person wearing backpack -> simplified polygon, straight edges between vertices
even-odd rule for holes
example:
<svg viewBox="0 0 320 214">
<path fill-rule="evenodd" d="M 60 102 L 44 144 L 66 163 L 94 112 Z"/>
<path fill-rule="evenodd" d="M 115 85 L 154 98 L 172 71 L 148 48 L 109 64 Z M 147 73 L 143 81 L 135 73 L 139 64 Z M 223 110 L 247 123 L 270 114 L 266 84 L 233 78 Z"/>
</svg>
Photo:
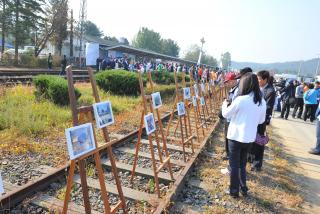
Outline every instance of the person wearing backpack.
<svg viewBox="0 0 320 214">
<path fill-rule="evenodd" d="M 292 79 L 291 81 L 289 81 L 288 85 L 280 90 L 280 92 L 282 95 L 282 105 L 280 118 L 285 118 L 287 121 L 290 112 L 290 108 L 293 103 L 294 105 L 295 99 L 295 93 L 293 81 Z"/>
<path fill-rule="evenodd" d="M 310 83 L 308 87 L 309 89 L 304 95 L 305 110 L 303 116 L 303 120 L 305 121 L 309 118 L 310 118 L 310 122 L 313 122 L 315 118 L 315 114 L 317 109 L 318 103 L 317 99 L 318 97 L 318 90 L 314 89 L 314 84 Z"/>
</svg>

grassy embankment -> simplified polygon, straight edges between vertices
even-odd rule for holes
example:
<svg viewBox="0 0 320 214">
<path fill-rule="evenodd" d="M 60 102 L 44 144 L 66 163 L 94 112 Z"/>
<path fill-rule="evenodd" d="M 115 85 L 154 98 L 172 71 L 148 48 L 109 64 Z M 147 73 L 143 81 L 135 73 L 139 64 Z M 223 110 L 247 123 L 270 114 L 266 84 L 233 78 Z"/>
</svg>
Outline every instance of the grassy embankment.
<svg viewBox="0 0 320 214">
<path fill-rule="evenodd" d="M 71 113 L 70 108 L 56 105 L 46 100 L 37 100 L 34 94 L 35 88 L 32 86 L 18 86 L 11 88 L 0 88 L 0 137 L 1 141 L 0 148 L 0 153 L 9 155 L 12 154 L 19 154 L 29 152 L 38 153 L 44 155 L 48 154 L 57 158 L 53 161 L 57 164 L 63 163 L 67 158 L 65 142 L 64 129 L 68 127 L 72 126 Z M 116 125 L 112 126 L 110 130 L 116 130 L 126 127 L 130 130 L 138 124 L 139 118 L 141 98 L 138 96 L 119 96 L 104 92 L 99 90 L 101 100 L 110 100 L 112 105 L 115 116 Z M 92 104 L 94 100 L 91 94 L 91 89 L 90 84 L 82 83 L 75 86 L 81 91 L 82 95 L 79 100 L 79 106 L 88 105 Z M 155 91 L 165 91 L 175 86 L 158 85 Z"/>
</svg>

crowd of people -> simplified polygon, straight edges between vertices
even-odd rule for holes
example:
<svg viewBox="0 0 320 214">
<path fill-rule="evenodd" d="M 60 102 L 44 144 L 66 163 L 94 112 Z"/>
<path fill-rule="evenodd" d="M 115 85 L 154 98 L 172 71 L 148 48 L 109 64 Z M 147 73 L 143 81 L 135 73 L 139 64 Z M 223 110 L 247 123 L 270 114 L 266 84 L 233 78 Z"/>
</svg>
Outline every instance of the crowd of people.
<svg viewBox="0 0 320 214">
<path fill-rule="evenodd" d="M 158 62 L 150 60 L 133 61 L 126 58 L 115 58 L 109 57 L 102 59 L 99 57 L 96 61 L 96 70 L 98 71 L 102 70 L 103 71 L 110 69 L 122 69 L 127 70 L 132 72 L 135 71 L 141 71 L 145 72 L 148 71 L 171 72 L 184 72 L 188 73 L 192 72 L 194 78 L 197 80 L 205 79 L 209 81 L 210 77 L 210 73 L 213 74 L 214 78 L 219 82 L 222 80 L 224 75 L 227 72 L 217 67 L 215 68 L 203 65 L 191 64 L 183 64 L 175 62 Z"/>
<path fill-rule="evenodd" d="M 225 146 L 226 154 L 225 159 L 229 160 L 229 165 L 226 170 L 230 175 L 229 195 L 235 198 L 239 197 L 239 193 L 246 197 L 249 189 L 246 184 L 246 167 L 247 163 L 251 163 L 251 171 L 258 172 L 262 170 L 265 146 L 269 141 L 266 129 L 270 123 L 274 110 L 281 111 L 280 118 L 287 119 L 290 113 L 290 109 L 293 108 L 292 118 L 296 117 L 305 120 L 309 119 L 312 123 L 316 118 L 316 134 L 317 138 L 316 147 L 309 151 L 310 154 L 320 155 L 320 107 L 319 103 L 320 99 L 320 82 L 310 83 L 303 83 L 296 80 L 281 80 L 278 82 L 274 82 L 274 78 L 265 69 L 254 74 L 251 68 L 247 67 L 240 70 L 238 75 L 230 73 L 226 74 L 224 82 L 228 82 L 232 86 L 227 98 L 222 105 L 220 117 L 225 120 Z"/>
</svg>

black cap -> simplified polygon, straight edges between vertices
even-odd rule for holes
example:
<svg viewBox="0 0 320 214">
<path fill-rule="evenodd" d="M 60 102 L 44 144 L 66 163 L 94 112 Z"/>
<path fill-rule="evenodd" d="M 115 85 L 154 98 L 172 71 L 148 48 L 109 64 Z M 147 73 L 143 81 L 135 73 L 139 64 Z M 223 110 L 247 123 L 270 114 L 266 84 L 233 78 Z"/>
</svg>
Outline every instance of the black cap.
<svg viewBox="0 0 320 214">
<path fill-rule="evenodd" d="M 241 69 L 239 74 L 237 75 L 235 79 L 239 79 L 240 78 L 245 74 L 251 72 L 252 73 L 253 72 L 251 68 L 250 67 L 246 67 L 242 69 Z"/>
</svg>

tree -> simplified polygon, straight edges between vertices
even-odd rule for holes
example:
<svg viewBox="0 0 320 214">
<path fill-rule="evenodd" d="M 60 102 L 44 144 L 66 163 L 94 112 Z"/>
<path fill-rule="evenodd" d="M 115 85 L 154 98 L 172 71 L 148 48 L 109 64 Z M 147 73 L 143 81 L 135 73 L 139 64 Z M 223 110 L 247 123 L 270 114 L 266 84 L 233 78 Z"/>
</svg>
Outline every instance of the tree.
<svg viewBox="0 0 320 214">
<path fill-rule="evenodd" d="M 14 36 L 15 40 L 14 44 L 15 50 L 15 64 L 18 64 L 18 51 L 19 45 L 23 44 L 24 41 L 29 37 L 31 29 L 36 29 L 37 25 L 41 25 L 41 22 L 45 19 L 40 15 L 43 15 L 43 10 L 42 6 L 44 2 L 44 0 L 14 0 L 13 9 L 14 21 L 13 25 L 14 31 Z"/>
<path fill-rule="evenodd" d="M 221 56 L 221 60 L 222 66 L 223 69 L 227 69 L 228 70 L 231 65 L 231 54 L 229 52 L 225 52 L 227 53 L 223 53 Z"/>
<path fill-rule="evenodd" d="M 44 12 L 45 10 L 46 17 L 41 24 L 35 27 L 35 56 L 37 57 L 45 47 L 49 39 L 51 39 L 56 31 L 60 28 L 60 24 L 59 21 L 61 17 L 60 15 L 60 11 L 64 11 L 65 4 L 65 0 L 49 0 L 47 5 L 44 8 Z"/>
<path fill-rule="evenodd" d="M 74 21 L 73 16 L 73 10 L 71 10 L 71 14 L 70 25 L 70 57 L 73 57 L 73 25 Z"/>
<path fill-rule="evenodd" d="M 0 15 L 1 19 L 1 30 L 2 42 L 1 51 L 2 55 L 4 53 L 6 38 L 8 34 L 10 29 L 9 30 L 9 25 L 11 21 L 11 13 L 10 15 L 12 8 L 12 0 L 2 0 L 2 2 L 0 6 L 1 7 L 1 11 Z"/>
<path fill-rule="evenodd" d="M 188 60 L 196 62 L 198 61 L 198 59 L 200 52 L 200 48 L 201 50 L 200 46 L 199 46 L 195 44 L 193 44 L 193 46 L 192 44 L 186 52 L 184 58 L 186 60 Z"/>
<path fill-rule="evenodd" d="M 180 48 L 176 42 L 171 39 L 162 39 L 161 42 L 161 53 L 164 54 L 169 55 L 174 57 L 178 57 Z"/>
<path fill-rule="evenodd" d="M 102 31 L 98 28 L 96 24 L 90 21 L 86 21 L 84 24 L 84 34 L 87 35 L 92 36 L 99 37 L 99 38 L 103 36 L 103 31 Z"/>
<path fill-rule="evenodd" d="M 120 37 L 120 42 L 119 40 L 120 43 L 125 45 L 129 45 L 129 43 L 128 39 L 124 37 Z"/>
<path fill-rule="evenodd" d="M 111 42 L 118 43 L 119 43 L 119 41 L 116 37 L 112 36 L 114 37 L 109 36 L 105 36 L 103 39 Z"/>
<path fill-rule="evenodd" d="M 198 61 L 198 59 L 200 52 L 201 47 L 195 44 L 193 46 L 192 44 L 186 52 L 184 58 L 186 60 L 188 60 L 196 62 Z M 209 65 L 213 67 L 217 67 L 217 61 L 214 57 L 203 52 L 201 60 L 201 64 L 204 64 Z"/>
<path fill-rule="evenodd" d="M 61 55 L 61 54 L 63 42 L 68 36 L 67 28 L 68 20 L 68 0 L 51 0 L 53 5 L 55 5 L 59 7 L 60 9 L 56 11 L 57 13 L 55 17 L 56 18 L 54 28 L 53 37 L 53 41 L 58 50 L 60 57 Z"/>
<path fill-rule="evenodd" d="M 139 31 L 135 37 L 132 42 L 132 45 L 137 48 L 142 48 L 157 52 L 161 52 L 161 46 L 162 46 L 161 42 L 161 38 L 160 34 L 152 30 L 147 29 L 149 28 L 142 27 Z"/>
</svg>

